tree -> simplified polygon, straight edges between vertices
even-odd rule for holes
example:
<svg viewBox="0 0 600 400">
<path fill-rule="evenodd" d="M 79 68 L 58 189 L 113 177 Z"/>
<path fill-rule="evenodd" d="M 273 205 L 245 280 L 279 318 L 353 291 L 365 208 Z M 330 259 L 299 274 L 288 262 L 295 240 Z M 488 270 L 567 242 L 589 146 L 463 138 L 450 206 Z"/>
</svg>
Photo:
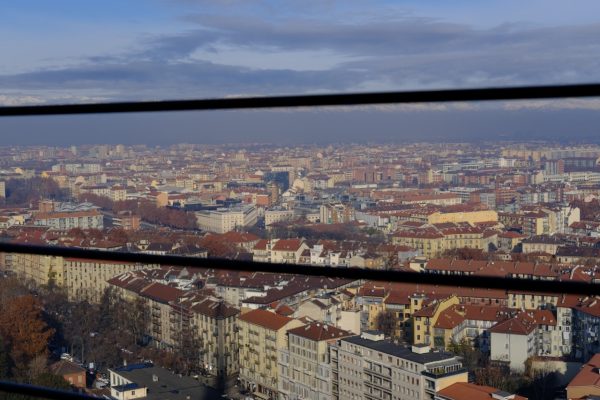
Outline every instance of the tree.
<svg viewBox="0 0 600 400">
<path fill-rule="evenodd" d="M 448 347 L 448 350 L 457 355 L 461 357 L 464 367 L 469 370 L 473 370 L 477 368 L 483 364 L 485 360 L 483 355 L 479 349 L 475 349 L 467 339 L 463 338 L 459 343 L 453 341 Z"/>
<path fill-rule="evenodd" d="M 11 377 L 12 363 L 9 353 L 9 349 L 5 345 L 3 338 L 0 335 L 0 379 L 5 379 Z"/>
<path fill-rule="evenodd" d="M 395 330 L 396 332 L 396 325 L 397 319 L 392 311 L 388 310 L 383 310 L 377 314 L 376 321 L 376 326 L 379 331 L 383 332 L 386 336 L 394 338 L 396 335 Z"/>
<path fill-rule="evenodd" d="M 32 382 L 35 385 L 42 386 L 55 389 L 64 390 L 69 390 L 72 386 L 61 376 L 55 375 L 48 372 L 44 372 L 37 376 Z"/>
<path fill-rule="evenodd" d="M 41 303 L 34 297 L 30 295 L 24 295 L 11 300 L 0 314 L 0 334 L 7 338 L 11 346 L 11 356 L 16 366 L 21 369 L 27 369 L 31 360 L 40 355 L 47 356 L 48 350 L 48 344 L 54 333 L 54 330 L 50 328 L 44 320 Z"/>
</svg>

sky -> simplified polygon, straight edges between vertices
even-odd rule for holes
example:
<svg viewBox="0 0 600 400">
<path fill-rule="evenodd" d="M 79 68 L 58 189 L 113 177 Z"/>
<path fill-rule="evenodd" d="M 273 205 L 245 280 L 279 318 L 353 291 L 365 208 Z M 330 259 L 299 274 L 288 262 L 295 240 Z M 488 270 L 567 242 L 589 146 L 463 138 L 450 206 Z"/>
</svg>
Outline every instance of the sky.
<svg viewBox="0 0 600 400">
<path fill-rule="evenodd" d="M 14 105 L 137 100 L 152 100 L 311 93 L 355 92 L 600 82 L 600 3 L 596 0 L 451 0 L 126 0 L 81 1 L 77 0 L 22 0 L 3 4 L 0 14 L 0 105 Z M 88 135 L 90 120 L 75 118 L 1 119 L 0 130 L 7 144 L 24 142 L 75 141 L 139 142 L 188 141 L 240 140 L 251 134 L 256 141 L 317 139 L 322 140 L 360 139 L 365 135 L 406 140 L 415 135 L 431 137 L 458 137 L 474 130 L 463 122 L 487 121 L 502 124 L 477 135 L 489 135 L 500 130 L 511 136 L 525 133 L 594 139 L 600 100 L 535 101 L 507 103 L 394 106 L 295 112 L 294 116 L 284 112 L 193 113 L 157 116 L 108 116 L 92 118 L 103 129 L 101 137 Z M 369 127 L 370 132 L 357 132 L 355 119 Z M 311 131 L 298 137 L 298 126 L 310 127 Z M 554 122 L 559 115 L 577 126 Z M 253 119 L 258 127 L 249 130 L 247 123 Z"/>
</svg>

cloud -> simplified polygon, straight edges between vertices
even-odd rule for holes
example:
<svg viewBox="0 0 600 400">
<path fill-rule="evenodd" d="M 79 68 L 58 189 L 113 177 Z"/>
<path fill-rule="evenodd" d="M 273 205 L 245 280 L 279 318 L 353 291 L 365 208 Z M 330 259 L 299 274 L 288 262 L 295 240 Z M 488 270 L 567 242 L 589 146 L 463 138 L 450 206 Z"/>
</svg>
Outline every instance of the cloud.
<svg viewBox="0 0 600 400">
<path fill-rule="evenodd" d="M 119 100 L 141 100 L 220 97 L 242 93 L 252 93 L 260 95 L 400 90 L 587 82 L 600 80 L 600 41 L 600 24 L 541 27 L 518 24 L 506 24 L 484 29 L 465 24 L 414 16 L 396 10 L 388 15 L 367 10 L 360 16 L 355 9 L 347 11 L 349 19 L 317 18 L 314 10 L 334 8 L 333 2 L 318 6 L 309 14 L 291 14 L 278 8 L 274 18 L 264 17 L 263 11 L 277 6 L 276 2 L 263 1 L 244 6 L 244 12 L 235 12 L 241 2 L 229 0 L 206 8 L 207 12 L 185 15 L 186 22 L 195 24 L 193 28 L 174 34 L 146 36 L 134 50 L 124 53 L 87 58 L 60 68 L 36 70 L 32 72 L 0 76 L 0 103 L 37 102 L 89 101 L 94 99 Z M 516 102 L 509 106 L 499 105 L 506 109 L 556 107 L 588 108 L 593 103 L 583 102 Z M 457 105 L 380 106 L 386 110 L 457 110 Z M 463 110 L 474 110 L 480 106 L 461 105 Z M 10 95 L 8 91 L 18 91 L 21 97 Z"/>
</svg>

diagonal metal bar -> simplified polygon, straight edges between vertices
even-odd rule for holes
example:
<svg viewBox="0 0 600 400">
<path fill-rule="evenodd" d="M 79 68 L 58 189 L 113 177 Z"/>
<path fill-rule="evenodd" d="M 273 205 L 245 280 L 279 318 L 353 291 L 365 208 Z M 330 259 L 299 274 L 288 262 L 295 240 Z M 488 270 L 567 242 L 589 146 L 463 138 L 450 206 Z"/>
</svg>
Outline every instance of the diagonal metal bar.
<svg viewBox="0 0 600 400">
<path fill-rule="evenodd" d="M 546 293 L 565 294 L 600 295 L 600 284 L 582 282 L 538 280 L 487 276 L 458 276 L 428 273 L 421 273 L 391 270 L 378 270 L 358 268 L 345 268 L 325 266 L 313 266 L 289 264 L 280 264 L 222 259 L 186 257 L 182 256 L 160 255 L 93 250 L 50 246 L 39 246 L 9 243 L 0 243 L 0 252 L 56 256 L 103 261 L 136 262 L 146 264 L 164 265 L 203 268 L 221 270 L 294 274 L 356 280 L 366 280 L 409 283 L 427 285 L 522 291 Z"/>
<path fill-rule="evenodd" d="M 123 113 L 172 111 L 207 110 L 250 109 L 307 107 L 415 103 L 434 102 L 512 100 L 584 97 L 600 97 L 600 84 L 575 84 L 573 85 L 561 85 L 483 88 L 388 92 L 281 96 L 211 99 L 125 102 L 78 104 L 21 106 L 0 107 L 0 116 L 18 116 L 84 114 Z"/>
</svg>

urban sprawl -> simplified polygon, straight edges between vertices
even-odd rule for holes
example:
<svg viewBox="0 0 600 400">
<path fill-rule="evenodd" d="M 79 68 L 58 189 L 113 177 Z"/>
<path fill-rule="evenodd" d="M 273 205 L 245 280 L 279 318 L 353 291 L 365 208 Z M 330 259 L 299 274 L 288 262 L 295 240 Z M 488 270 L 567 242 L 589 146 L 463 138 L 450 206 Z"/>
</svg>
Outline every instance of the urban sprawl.
<svg viewBox="0 0 600 400">
<path fill-rule="evenodd" d="M 590 399 L 600 397 L 600 303 L 596 296 L 536 292 L 536 280 L 600 283 L 600 147 L 593 145 L 571 147 L 549 143 L 500 143 L 473 144 L 337 145 L 287 147 L 261 144 L 219 145 L 182 144 L 165 147 L 111 145 L 0 147 L 0 240 L 13 243 L 206 258 L 206 269 L 11 253 L 0 254 L 0 377 L 79 390 L 113 399 L 195 399 L 224 389 L 227 397 L 239 399 L 379 399 L 388 400 L 421 399 L 452 400 L 548 398 Z M 210 268 L 210 258 L 304 265 L 407 271 L 424 274 L 507 277 L 531 279 L 531 291 L 490 289 L 299 276 L 282 266 L 281 273 L 240 272 Z"/>
</svg>

